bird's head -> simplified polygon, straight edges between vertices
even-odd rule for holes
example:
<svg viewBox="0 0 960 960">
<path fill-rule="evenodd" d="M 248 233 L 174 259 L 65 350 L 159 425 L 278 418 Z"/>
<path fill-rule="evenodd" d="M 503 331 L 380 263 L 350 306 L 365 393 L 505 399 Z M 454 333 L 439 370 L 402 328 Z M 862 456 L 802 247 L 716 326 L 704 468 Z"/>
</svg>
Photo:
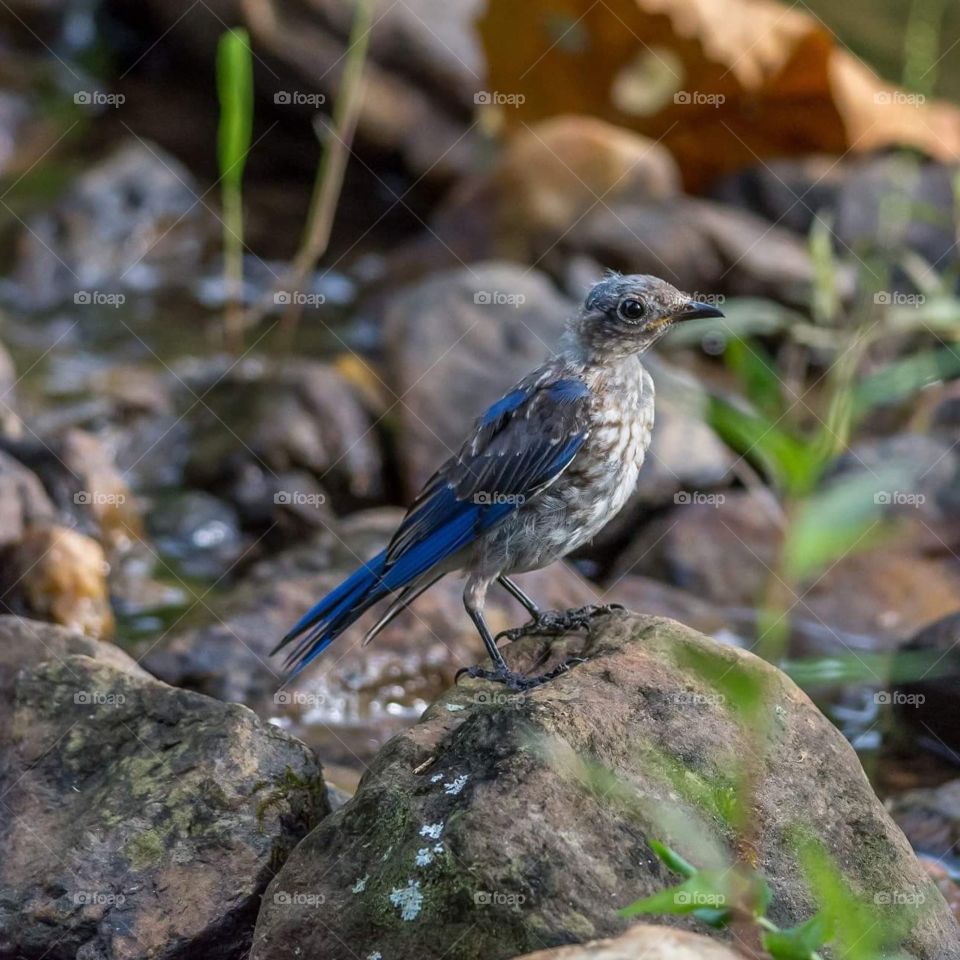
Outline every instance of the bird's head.
<svg viewBox="0 0 960 960">
<path fill-rule="evenodd" d="M 680 291 L 665 281 L 651 275 L 627 275 L 611 274 L 593 286 L 572 326 L 572 332 L 580 348 L 593 356 L 614 359 L 645 351 L 675 323 L 692 319 L 724 316 L 721 311 Z"/>
</svg>

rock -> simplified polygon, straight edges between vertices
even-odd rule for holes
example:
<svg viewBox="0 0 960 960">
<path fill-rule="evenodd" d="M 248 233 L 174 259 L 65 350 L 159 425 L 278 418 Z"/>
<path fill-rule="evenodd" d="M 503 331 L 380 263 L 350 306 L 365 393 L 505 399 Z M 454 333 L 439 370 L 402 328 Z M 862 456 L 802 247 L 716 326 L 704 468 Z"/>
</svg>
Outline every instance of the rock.
<svg viewBox="0 0 960 960">
<path fill-rule="evenodd" d="M 167 958 L 214 955 L 227 958 L 244 957 L 262 891 L 290 848 L 329 811 L 321 770 L 308 748 L 245 709 L 169 687 L 135 669 L 71 652 L 73 644 L 50 627 L 34 626 L 42 645 L 52 636 L 51 658 L 39 663 L 35 644 L 22 646 L 23 665 L 16 677 L 12 721 L 0 728 L 0 777 L 5 811 L 0 827 L 4 856 L 0 865 L 0 955 L 9 956 Z M 0 621 L 1 651 L 29 631 L 10 632 L 10 620 Z"/>
<path fill-rule="evenodd" d="M 252 361 L 241 363 L 217 379 L 194 409 L 195 435 L 186 469 L 189 481 L 216 491 L 251 482 L 249 473 L 264 475 L 264 490 L 272 489 L 270 478 L 288 471 L 303 470 L 315 476 L 341 509 L 374 500 L 382 494 L 382 462 L 371 420 L 350 384 L 333 367 L 315 361 L 286 360 L 281 364 L 268 364 Z M 290 504 L 323 507 L 326 498 L 310 492 L 294 489 L 274 492 L 275 504 L 282 508 Z"/>
<path fill-rule="evenodd" d="M 55 509 L 39 478 L 19 461 L 0 449 L 0 549 L 8 548 L 20 542 L 29 526 L 53 520 Z"/>
<path fill-rule="evenodd" d="M 755 215 L 699 198 L 681 197 L 667 201 L 626 204 L 600 205 L 565 236 L 555 250 L 559 258 L 572 253 L 589 256 L 603 264 L 626 273 L 653 273 L 692 293 L 767 297 L 780 302 L 807 305 L 814 280 L 813 269 L 805 241 L 779 226 L 772 226 Z M 841 267 L 837 281 L 843 297 L 853 292 L 853 273 Z"/>
<path fill-rule="evenodd" d="M 707 600 L 728 607 L 755 606 L 777 568 L 782 532 L 774 507 L 746 492 L 722 492 L 689 498 L 650 523 L 616 562 L 614 576 L 629 572 L 659 577 Z M 794 618 L 819 622 L 837 630 L 872 638 L 871 649 L 895 649 L 905 634 L 956 608 L 960 576 L 942 562 L 919 551 L 909 530 L 901 540 L 889 539 L 878 546 L 851 552 L 785 597 Z"/>
<path fill-rule="evenodd" d="M 347 631 L 314 667 L 291 685 L 283 685 L 283 657 L 270 658 L 270 651 L 296 620 L 367 558 L 386 545 L 403 513 L 394 509 L 359 513 L 329 532 L 253 567 L 220 604 L 210 601 L 212 621 L 183 630 L 150 647 L 142 663 L 160 679 L 223 699 L 247 704 L 266 717 L 280 718 L 330 762 L 357 771 L 390 735 L 414 723 L 428 703 L 452 684 L 457 669 L 486 659 L 482 642 L 463 608 L 461 580 L 450 576 L 423 595 L 368 646 L 362 646 L 363 635 L 383 610 L 380 606 Z M 596 590 L 565 564 L 517 578 L 547 608 L 578 606 L 597 600 Z M 488 600 L 487 617 L 492 630 L 499 631 L 526 621 L 526 613 L 502 590 L 493 590 Z"/>
<path fill-rule="evenodd" d="M 459 183 L 434 217 L 432 228 L 446 246 L 464 261 L 502 258 L 531 264 L 598 204 L 674 198 L 680 191 L 680 172 L 668 150 L 652 140 L 593 117 L 570 115 L 553 117 L 525 128 L 511 137 L 489 171 Z"/>
<path fill-rule="evenodd" d="M 8 451 L 37 473 L 58 510 L 60 517 L 81 532 L 97 539 L 108 549 L 124 547 L 143 533 L 137 503 L 128 484 L 116 466 L 112 453 L 100 438 L 84 430 L 70 428 L 63 431 L 61 436 L 40 438 L 29 436 L 17 442 L 8 441 L 4 445 Z"/>
<path fill-rule="evenodd" d="M 30 526 L 20 542 L 5 551 L 3 561 L 3 606 L 10 612 L 28 614 L 73 628 L 97 638 L 109 638 L 114 632 L 114 618 L 110 604 L 107 580 L 108 566 L 103 550 L 98 542 L 72 529 L 54 524 Z"/>
<path fill-rule="evenodd" d="M 159 500 L 151 509 L 148 520 L 149 532 L 158 550 L 165 558 L 174 560 L 185 575 L 217 581 L 239 560 L 248 545 L 247 539 L 242 535 L 237 511 L 230 505 L 203 491 L 184 491 Z"/>
<path fill-rule="evenodd" d="M 759 868 L 772 885 L 771 920 L 784 927 L 806 920 L 816 909 L 793 839 L 797 830 L 812 829 L 846 880 L 868 904 L 892 890 L 923 890 L 924 904 L 906 917 L 904 950 L 911 958 L 960 958 L 957 926 L 900 832 L 873 793 L 851 746 L 785 675 L 749 653 L 715 643 L 674 622 L 623 614 L 594 620 L 589 636 L 548 643 L 532 637 L 507 646 L 505 653 L 514 669 L 541 669 L 577 652 L 590 658 L 553 682 L 520 696 L 481 681 L 464 681 L 427 710 L 418 726 L 394 738 L 375 758 L 352 799 L 301 842 L 267 890 L 255 933 L 251 960 L 380 954 L 397 960 L 448 956 L 505 958 L 532 950 L 621 934 L 627 925 L 617 908 L 678 881 L 653 854 L 648 841 L 657 837 L 700 866 L 734 846 L 730 827 L 703 798 L 729 789 L 734 771 L 762 755 L 750 802 L 750 842 Z M 761 686 L 760 714 L 767 728 L 745 720 L 691 664 L 702 662 L 713 677 L 738 672 Z M 671 918 L 671 924 L 690 927 L 696 920 Z M 308 892 L 316 905 L 300 905 Z"/>
<path fill-rule="evenodd" d="M 960 780 L 952 780 L 933 788 L 922 788 L 908 791 L 888 801 L 891 814 L 916 851 L 939 857 L 955 857 L 960 855 Z"/>
<path fill-rule="evenodd" d="M 102 642 L 74 630 L 13 615 L 0 615 L 0 637 L 4 638 L 0 646 L 0 732 L 9 730 L 14 706 L 14 697 L 18 672 L 24 668 L 32 668 L 48 660 L 60 661 L 76 655 L 95 659 L 117 669 L 142 678 L 150 678 L 149 674 L 134 660 L 114 644 Z"/>
<path fill-rule="evenodd" d="M 138 142 L 125 144 L 79 176 L 57 206 L 28 220 L 21 238 L 13 277 L 33 307 L 51 307 L 67 301 L 95 307 L 99 295 L 112 295 L 124 290 L 178 286 L 193 276 L 201 263 L 203 251 L 214 232 L 215 221 L 204 204 L 196 202 L 199 191 L 186 167 L 157 147 Z"/>
<path fill-rule="evenodd" d="M 950 872 L 941 861 L 930 857 L 920 856 L 919 859 L 921 864 L 947 903 L 956 919 L 960 922 L 960 886 L 955 873 Z"/>
<path fill-rule="evenodd" d="M 384 318 L 387 358 L 387 377 L 393 391 L 404 400 L 397 409 L 397 450 L 406 483 L 406 498 L 411 498 L 445 458 L 458 449 L 470 424 L 506 390 L 554 351 L 566 320 L 577 307 L 561 297 L 543 275 L 504 263 L 487 263 L 439 273 L 403 289 L 390 300 Z"/>
<path fill-rule="evenodd" d="M 592 941 L 587 943 L 541 950 L 524 955 L 520 960 L 636 960 L 640 958 L 644 960 L 743 960 L 743 955 L 723 945 L 704 937 L 684 931 L 655 925 L 637 924 L 616 938 Z"/>
</svg>

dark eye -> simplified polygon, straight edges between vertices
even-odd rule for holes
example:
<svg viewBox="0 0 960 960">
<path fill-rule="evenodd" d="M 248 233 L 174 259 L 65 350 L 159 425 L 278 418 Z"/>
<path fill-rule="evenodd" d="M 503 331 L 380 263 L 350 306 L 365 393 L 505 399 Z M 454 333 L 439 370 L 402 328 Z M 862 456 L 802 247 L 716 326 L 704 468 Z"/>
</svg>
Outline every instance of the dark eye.
<svg viewBox="0 0 960 960">
<path fill-rule="evenodd" d="M 645 307 L 643 303 L 635 299 L 626 299 L 619 304 L 618 312 L 622 318 L 633 321 L 640 319 L 645 314 Z"/>
</svg>

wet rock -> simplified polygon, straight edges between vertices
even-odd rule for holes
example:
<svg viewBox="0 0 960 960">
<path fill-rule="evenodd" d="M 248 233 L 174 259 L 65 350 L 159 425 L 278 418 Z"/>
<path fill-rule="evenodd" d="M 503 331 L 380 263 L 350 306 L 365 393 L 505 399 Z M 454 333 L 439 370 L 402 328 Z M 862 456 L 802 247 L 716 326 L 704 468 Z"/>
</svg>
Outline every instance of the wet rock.
<svg viewBox="0 0 960 960">
<path fill-rule="evenodd" d="M 461 580 L 450 576 L 434 586 L 380 634 L 371 645 L 362 646 L 363 635 L 383 610 L 378 607 L 345 633 L 325 657 L 289 687 L 283 684 L 283 657 L 269 658 L 270 651 L 298 618 L 361 563 L 384 546 L 403 515 L 399 510 L 360 513 L 334 530 L 255 566 L 220 605 L 208 600 L 215 616 L 210 622 L 176 633 L 148 652 L 142 662 L 161 679 L 224 699 L 246 703 L 265 716 L 284 718 L 303 739 L 318 748 L 327 761 L 357 770 L 390 735 L 414 722 L 428 703 L 451 684 L 458 668 L 485 660 L 483 644 L 463 608 Z M 561 564 L 517 578 L 545 608 L 579 606 L 597 600 L 596 590 L 567 565 Z M 488 598 L 487 619 L 494 632 L 525 622 L 527 615 L 503 590 L 495 589 Z"/>
<path fill-rule="evenodd" d="M 0 775 L 5 811 L 0 827 L 4 856 L 0 865 L 0 955 L 9 956 L 168 958 L 208 955 L 244 957 L 263 889 L 288 851 L 329 810 L 321 770 L 307 747 L 242 708 L 169 687 L 136 669 L 73 652 L 79 641 L 42 626 L 11 631 L 10 620 L 2 620 L 0 651 L 23 639 L 21 668 L 14 680 L 12 719 L 0 729 Z M 37 643 L 49 648 L 50 658 L 37 657 Z"/>
<path fill-rule="evenodd" d="M 39 478 L 19 461 L 9 454 L 0 450 L 0 549 L 9 547 L 21 541 L 27 528 L 32 525 L 52 520 L 56 511 Z"/>
<path fill-rule="evenodd" d="M 680 191 L 680 171 L 668 150 L 650 139 L 592 117 L 571 115 L 554 117 L 522 129 L 508 141 L 489 172 L 461 182 L 435 215 L 433 228 L 445 245 L 464 261 L 500 258 L 531 264 L 591 210 L 603 204 L 675 197 Z"/>
<path fill-rule="evenodd" d="M 189 481 L 215 491 L 250 482 L 250 474 L 262 474 L 265 494 L 273 488 L 272 479 L 285 472 L 301 470 L 312 474 L 340 509 L 377 499 L 382 492 L 382 462 L 372 421 L 349 382 L 332 367 L 315 361 L 287 360 L 281 364 L 241 363 L 219 378 L 194 407 L 195 434 L 186 470 Z M 300 489 L 273 490 L 271 495 L 277 507 L 302 506 L 323 508 L 325 496 Z"/>
<path fill-rule="evenodd" d="M 387 374 L 391 388 L 402 400 L 396 411 L 398 436 L 396 446 L 407 487 L 407 496 L 411 498 L 445 458 L 458 449 L 470 424 L 505 391 L 552 352 L 575 305 L 560 296 L 543 275 L 504 263 L 487 263 L 436 274 L 399 292 L 389 302 L 385 315 Z"/>
<path fill-rule="evenodd" d="M 108 564 L 101 545 L 95 540 L 67 527 L 45 524 L 28 528 L 19 542 L 3 551 L 2 586 L 3 606 L 10 612 L 27 614 L 73 628 L 97 638 L 111 638 L 115 627 L 107 583 Z"/>
<path fill-rule="evenodd" d="M 238 512 L 230 505 L 202 491 L 185 491 L 162 499 L 152 507 L 148 519 L 148 529 L 158 551 L 167 558 L 173 559 L 185 575 L 217 581 L 242 555 L 249 541 L 240 532 Z"/>
<path fill-rule="evenodd" d="M 762 597 L 776 571 L 783 533 L 776 506 L 745 492 L 718 492 L 690 498 L 651 522 L 617 561 L 614 574 L 632 572 L 662 578 L 707 600 L 729 607 L 752 607 Z M 919 551 L 914 533 L 907 531 L 901 539 L 892 538 L 873 548 L 852 551 L 794 591 L 783 584 L 786 601 L 794 617 L 872 639 L 872 649 L 894 649 L 905 635 L 919 626 L 956 609 L 960 576 L 939 559 Z"/>
<path fill-rule="evenodd" d="M 646 960 L 742 960 L 743 955 L 724 945 L 695 934 L 665 927 L 643 924 L 637 924 L 618 937 L 580 944 L 541 950 L 525 955 L 519 960 L 635 960 L 639 958 Z"/>
<path fill-rule="evenodd" d="M 111 295 L 123 290 L 166 288 L 182 284 L 196 272 L 208 241 L 214 236 L 215 219 L 199 198 L 190 173 L 178 161 L 155 146 L 139 142 L 124 145 L 79 176 L 62 200 L 54 208 L 30 218 L 20 239 L 14 278 L 33 307 L 51 307 L 69 300 L 80 307 L 95 303 L 99 294 Z"/>
<path fill-rule="evenodd" d="M 616 909 L 677 881 L 652 853 L 648 840 L 657 837 L 694 862 L 723 861 L 734 840 L 724 819 L 703 798 L 730 787 L 732 772 L 762 756 L 749 811 L 756 860 L 774 888 L 769 916 L 784 927 L 812 915 L 816 905 L 791 838 L 797 829 L 814 831 L 850 884 L 867 903 L 892 890 L 923 890 L 924 904 L 910 912 L 903 947 L 909 956 L 932 960 L 960 956 L 956 923 L 871 788 L 850 745 L 785 675 L 748 653 L 715 643 L 672 621 L 623 615 L 594 620 L 589 636 L 545 643 L 532 637 L 505 648 L 513 668 L 540 669 L 579 651 L 590 658 L 553 682 L 520 696 L 481 681 L 462 682 L 426 712 L 419 725 L 393 739 L 374 759 L 355 796 L 302 842 L 269 887 L 255 932 L 251 960 L 311 955 L 337 957 L 380 951 L 384 956 L 429 958 L 447 955 L 496 958 L 618 934 L 628 926 Z M 706 678 L 738 671 L 759 685 L 761 726 L 746 722 Z M 623 804 L 611 800 L 610 776 L 623 785 Z M 296 900 L 309 891 L 321 906 L 300 906 Z M 692 927 L 697 921 L 670 918 L 671 925 Z"/>
</svg>

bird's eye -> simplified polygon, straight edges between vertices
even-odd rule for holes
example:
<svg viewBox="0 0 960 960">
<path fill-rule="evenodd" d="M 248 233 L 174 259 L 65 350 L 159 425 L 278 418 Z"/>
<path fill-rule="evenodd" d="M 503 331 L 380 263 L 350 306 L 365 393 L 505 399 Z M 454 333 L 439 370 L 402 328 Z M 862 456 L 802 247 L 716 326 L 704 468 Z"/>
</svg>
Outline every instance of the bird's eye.
<svg viewBox="0 0 960 960">
<path fill-rule="evenodd" d="M 639 319 L 645 314 L 645 306 L 641 301 L 634 299 L 626 299 L 620 303 L 618 310 L 620 316 L 624 319 L 634 321 Z"/>
</svg>

